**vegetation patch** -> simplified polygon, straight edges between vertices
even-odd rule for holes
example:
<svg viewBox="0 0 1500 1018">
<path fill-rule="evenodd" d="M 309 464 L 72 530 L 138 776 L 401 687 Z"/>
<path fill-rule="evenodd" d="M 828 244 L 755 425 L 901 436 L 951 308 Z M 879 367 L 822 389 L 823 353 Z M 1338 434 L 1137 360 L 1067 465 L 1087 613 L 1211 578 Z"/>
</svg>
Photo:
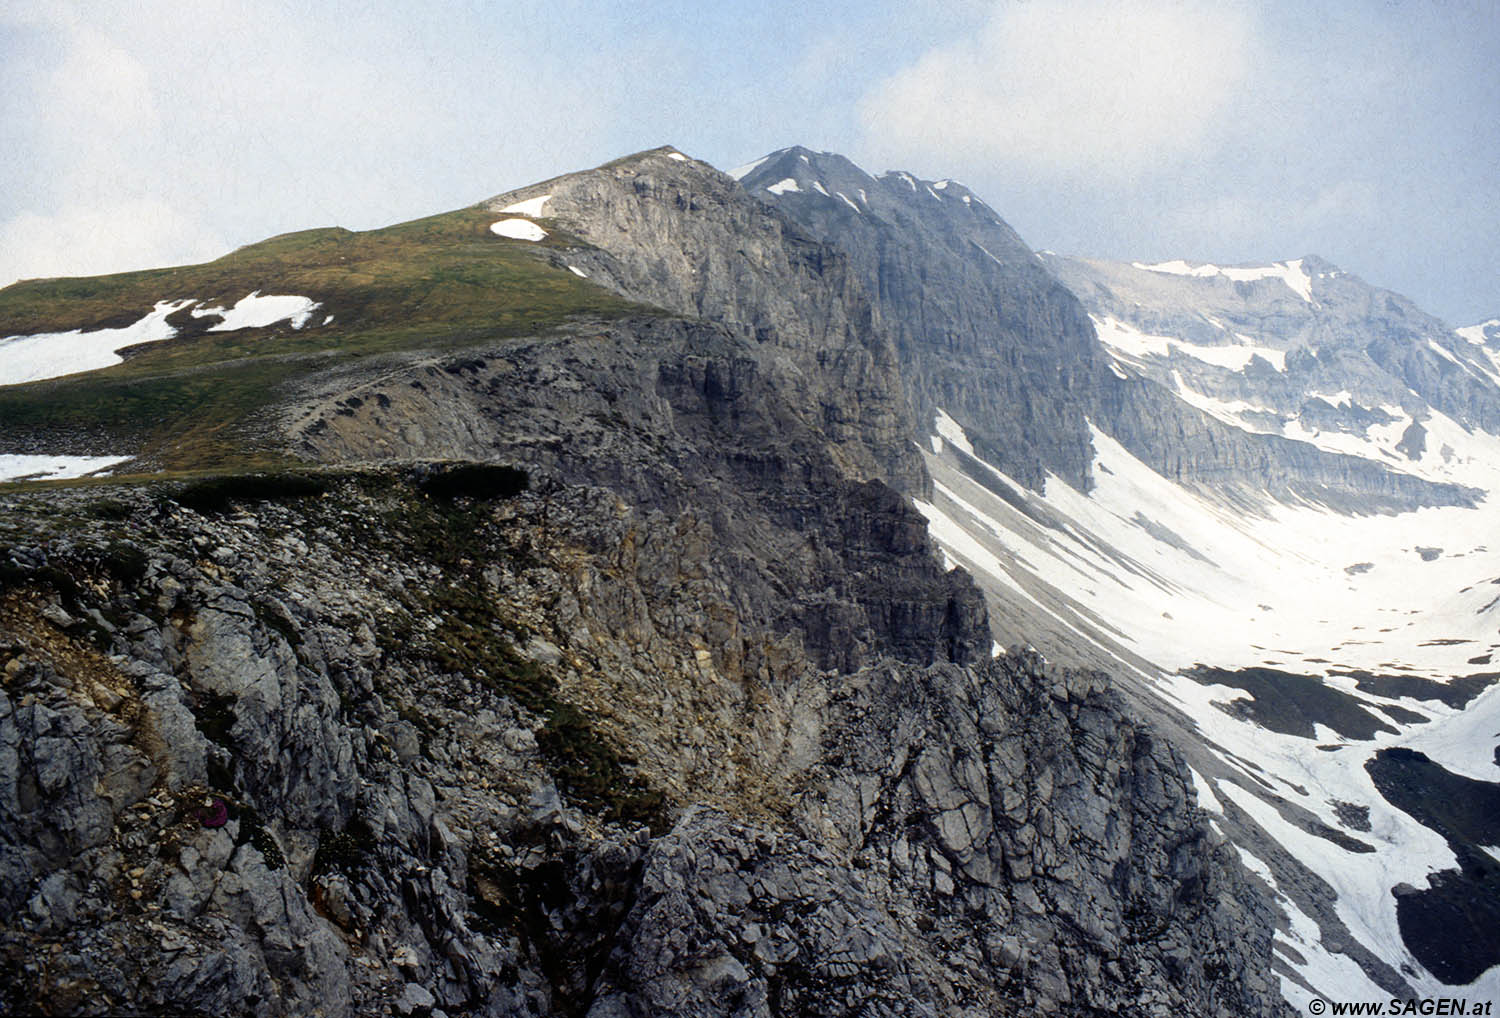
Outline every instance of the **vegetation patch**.
<svg viewBox="0 0 1500 1018">
<path fill-rule="evenodd" d="M 529 476 L 525 470 L 511 466 L 479 463 L 467 463 L 440 468 L 418 482 L 419 488 L 430 496 L 446 499 L 467 498 L 484 501 L 515 497 L 529 489 Z"/>
<path fill-rule="evenodd" d="M 285 867 L 285 858 L 279 845 L 258 812 L 251 807 L 241 806 L 237 811 L 240 824 L 239 836 L 237 844 L 249 844 L 261 853 L 268 869 L 279 870 Z"/>
<path fill-rule="evenodd" d="M 545 718 L 536 740 L 558 785 L 577 805 L 610 821 L 626 824 L 645 824 L 658 834 L 667 830 L 664 795 L 631 772 L 633 763 L 585 711 L 561 698 L 557 681 L 548 669 L 517 651 L 512 639 L 519 628 L 505 623 L 481 592 L 472 585 L 454 585 L 435 592 L 417 614 L 431 612 L 439 618 L 434 630 L 413 636 L 403 652 L 426 658 L 445 671 L 463 674 Z"/>
<path fill-rule="evenodd" d="M 194 696 L 195 703 L 193 712 L 197 728 L 211 742 L 227 750 L 233 751 L 233 741 L 229 735 L 236 720 L 235 698 L 204 691 L 197 691 Z"/>
<path fill-rule="evenodd" d="M 104 498 L 93 501 L 88 508 L 88 513 L 95 518 L 111 522 L 125 522 L 135 517 L 137 511 L 135 507 L 124 501 L 113 499 Z"/>
<path fill-rule="evenodd" d="M 370 846 L 375 843 L 374 832 L 363 817 L 355 816 L 340 831 L 326 830 L 321 832 L 311 868 L 312 877 L 336 871 L 348 876 L 356 876 L 366 865 Z"/>
<path fill-rule="evenodd" d="M 132 544 L 120 541 L 114 541 L 107 545 L 101 553 L 101 564 L 108 573 L 124 583 L 135 583 L 144 578 L 149 567 L 150 559 L 143 550 Z"/>
<path fill-rule="evenodd" d="M 544 727 L 537 735 L 538 744 L 551 763 L 558 784 L 579 804 L 611 821 L 627 824 L 646 824 L 657 836 L 666 830 L 663 794 L 629 772 L 626 767 L 634 762 L 622 756 L 585 713 L 571 704 L 558 703 L 551 712 Z"/>
<path fill-rule="evenodd" d="M 328 481 L 312 475 L 293 473 L 251 473 L 211 477 L 185 485 L 172 498 L 181 506 L 206 514 L 227 512 L 237 502 L 255 502 L 320 496 L 328 490 Z"/>
<path fill-rule="evenodd" d="M 545 712 L 556 702 L 557 683 L 546 669 L 517 651 L 493 608 L 481 593 L 469 586 L 451 586 L 434 593 L 429 608 L 439 616 L 438 627 L 422 641 L 434 661 L 445 671 L 462 673 L 477 679 L 496 692 L 534 711 Z"/>
</svg>

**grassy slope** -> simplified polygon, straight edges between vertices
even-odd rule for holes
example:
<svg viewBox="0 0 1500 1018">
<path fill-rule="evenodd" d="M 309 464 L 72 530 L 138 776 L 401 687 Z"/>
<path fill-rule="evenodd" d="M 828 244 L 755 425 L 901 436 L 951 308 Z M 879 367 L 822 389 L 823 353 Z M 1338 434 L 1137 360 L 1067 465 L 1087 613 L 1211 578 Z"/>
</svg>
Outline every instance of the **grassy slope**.
<svg viewBox="0 0 1500 1018">
<path fill-rule="evenodd" d="M 276 450 L 257 446 L 245 426 L 285 383 L 338 360 L 403 350 L 458 348 L 496 338 L 546 330 L 578 316 L 611 317 L 638 309 L 550 262 L 548 248 L 572 246 L 573 239 L 554 232 L 541 245 L 499 238 L 488 232 L 495 214 L 472 208 L 360 233 L 331 227 L 278 236 L 205 264 L 96 277 L 27 281 L 0 290 L 0 336 L 119 326 L 138 320 L 160 300 L 190 298 L 227 307 L 251 292 L 309 296 L 323 305 L 300 332 L 287 326 L 188 335 L 194 321 L 185 311 L 171 320 L 182 328 L 178 338 L 129 350 L 124 364 L 94 372 L 0 389 L 0 451 L 138 452 L 163 469 L 210 469 L 270 464 L 280 459 Z"/>
</svg>

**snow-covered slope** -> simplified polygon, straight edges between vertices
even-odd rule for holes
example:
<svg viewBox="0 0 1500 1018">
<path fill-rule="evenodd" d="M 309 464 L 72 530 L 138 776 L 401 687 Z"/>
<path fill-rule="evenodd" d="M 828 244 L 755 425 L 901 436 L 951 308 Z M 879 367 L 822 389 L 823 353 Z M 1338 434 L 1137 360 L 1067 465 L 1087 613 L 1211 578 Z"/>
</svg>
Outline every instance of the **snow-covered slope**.
<svg viewBox="0 0 1500 1018">
<path fill-rule="evenodd" d="M 1292 399 L 1283 360 L 1304 348 L 1264 327 L 1252 332 L 1223 326 L 1212 307 L 1200 317 L 1207 329 L 1228 333 L 1219 343 L 1201 329 L 1173 335 L 1170 318 L 1139 313 L 1135 324 L 1096 312 L 1101 342 L 1121 371 L 1145 375 L 1187 404 L 1239 427 L 1271 430 L 1277 412 L 1281 436 L 1485 492 L 1475 506 L 1438 506 L 1400 513 L 1353 513 L 1310 501 L 1265 496 L 1249 505 L 1181 484 L 1151 469 L 1097 425 L 1092 425 L 1093 485 L 1087 492 L 1053 475 L 1033 491 L 976 456 L 957 415 L 935 414 L 926 453 L 934 497 L 918 503 L 950 559 L 973 572 L 988 590 L 998 643 L 1024 642 L 1068 663 L 1106 667 L 1122 678 L 1139 705 L 1154 705 L 1193 766 L 1203 805 L 1277 893 L 1288 919 L 1280 938 L 1287 999 L 1387 999 L 1393 995 L 1500 995 L 1500 948 L 1487 918 L 1495 909 L 1486 829 L 1417 816 L 1400 794 L 1413 775 L 1483 797 L 1500 775 L 1500 691 L 1491 684 L 1500 638 L 1500 437 L 1434 408 L 1412 388 L 1385 411 L 1396 420 L 1353 426 L 1362 397 L 1395 383 L 1373 367 L 1338 382 L 1326 368 L 1292 376 L 1304 392 Z M 1426 445 L 1406 455 L 1400 433 L 1417 419 L 1426 431 Z M 1263 279 L 1308 308 L 1309 300 L 1270 272 Z M 1456 936 L 1480 945 L 1468 958 L 1448 955 Z M 1186 362 L 1196 365 L 1199 390 L 1184 383 Z"/>
<path fill-rule="evenodd" d="M 1117 374 L 1150 379 L 1219 421 L 1249 434 L 1282 436 L 1329 451 L 1368 459 L 1396 471 L 1443 482 L 1463 479 L 1467 467 L 1451 459 L 1463 442 L 1453 434 L 1477 426 L 1500 435 L 1500 348 L 1482 325 L 1456 332 L 1400 296 L 1371 286 L 1315 256 L 1264 266 L 1223 267 L 1172 262 L 1150 265 L 1113 263 L 1043 255 L 1044 262 L 1084 301 Z"/>
</svg>

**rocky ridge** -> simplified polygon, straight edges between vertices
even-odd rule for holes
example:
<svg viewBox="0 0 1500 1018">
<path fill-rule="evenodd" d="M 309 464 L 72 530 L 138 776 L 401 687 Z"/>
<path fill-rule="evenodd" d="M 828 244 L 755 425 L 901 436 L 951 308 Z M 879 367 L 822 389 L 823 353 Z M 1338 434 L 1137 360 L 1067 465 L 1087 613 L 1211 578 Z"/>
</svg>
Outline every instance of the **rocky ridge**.
<svg viewBox="0 0 1500 1018">
<path fill-rule="evenodd" d="M 275 419 L 297 450 L 325 462 L 387 464 L 280 476 L 8 494 L 0 520 L 4 684 L 0 699 L 0 886 L 9 919 L 0 934 L 6 1009 L 128 1013 L 675 1014 L 1281 1014 L 1267 900 L 1196 809 L 1181 758 L 1129 715 L 1102 675 L 1052 670 L 1022 652 L 992 658 L 983 600 L 964 573 L 942 568 L 920 516 L 882 478 L 914 486 L 902 396 L 878 321 L 844 261 L 704 167 L 662 150 L 542 187 L 566 214 L 542 223 L 583 239 L 557 257 L 676 312 L 481 342 L 465 352 L 374 359 L 308 379 Z M 766 245 L 696 290 L 682 255 L 738 231 Z M 854 412 L 830 411 L 831 393 L 846 383 L 860 392 Z M 470 466 L 389 464 L 437 456 L 483 461 Z M 612 242 L 595 210 L 628 225 Z"/>
<path fill-rule="evenodd" d="M 133 492 L 108 503 L 70 493 L 8 499 L 5 683 L 0 728 L 5 754 L 3 891 L 10 916 L 2 943 L 12 1008 L 257 1014 L 410 1011 L 503 1014 L 965 1014 L 1130 1012 L 1275 1013 L 1265 906 L 1195 812 L 1179 759 L 1132 721 L 1096 676 L 1050 676 L 1033 657 L 1002 658 L 977 668 L 915 663 L 879 640 L 846 670 L 816 668 L 817 632 L 782 633 L 713 599 L 738 556 L 694 553 L 693 520 L 631 510 L 610 490 L 540 481 L 512 498 L 433 500 L 417 473 L 324 478 L 319 495 L 230 498 L 231 512 L 194 511 L 195 493 Z M 108 517 L 123 505 L 141 522 L 126 542 Z"/>
<path fill-rule="evenodd" d="M 845 250 L 894 334 L 915 433 L 926 435 L 939 408 L 964 422 L 980 454 L 1026 484 L 1038 487 L 1050 472 L 1086 489 L 1092 452 L 1081 406 L 1084 391 L 1108 384 L 1110 377 L 1085 314 L 1075 298 L 1050 275 L 1017 234 L 971 191 L 954 181 L 923 181 L 900 171 L 874 178 L 842 156 L 794 147 L 770 155 L 743 173 L 744 190 L 781 210 L 814 235 Z"/>
</svg>

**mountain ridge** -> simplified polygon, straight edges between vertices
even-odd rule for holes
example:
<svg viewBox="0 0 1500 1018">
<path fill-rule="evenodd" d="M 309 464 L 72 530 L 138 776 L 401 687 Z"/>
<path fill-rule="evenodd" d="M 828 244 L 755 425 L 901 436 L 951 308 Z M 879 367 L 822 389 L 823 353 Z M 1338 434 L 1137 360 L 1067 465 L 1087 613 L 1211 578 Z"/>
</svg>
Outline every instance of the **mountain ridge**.
<svg viewBox="0 0 1500 1018">
<path fill-rule="evenodd" d="M 0 291 L 45 327 L 127 325 L 156 304 L 175 329 L 98 372 L 0 389 L 0 438 L 97 454 L 135 388 L 264 367 L 230 405 L 169 385 L 183 416 L 141 431 L 137 467 L 174 467 L 113 497 L 97 486 L 4 495 L 5 741 L 18 747 L 15 788 L 51 782 L 73 813 L 51 811 L 28 794 L 0 801 L 18 834 L 0 850 L 0 886 L 18 919 L 1 930 L 0 959 L 21 994 L 46 990 L 33 948 L 52 936 L 69 970 L 129 1000 L 106 960 L 115 937 L 158 932 L 90 872 L 121 865 L 199 959 L 237 944 L 223 995 L 153 948 L 132 964 L 165 1003 L 264 1013 L 329 992 L 351 1006 L 610 1014 L 821 1013 L 1116 1013 L 1130 1008 L 1273 1014 L 1321 992 L 1407 996 L 1492 978 L 1496 954 L 1468 900 L 1490 900 L 1482 845 L 1412 805 L 1413 782 L 1484 792 L 1494 777 L 1469 759 L 1498 700 L 1483 669 L 1499 646 L 1489 584 L 1500 568 L 1485 544 L 1495 363 L 1485 330 L 1454 330 L 1313 256 L 1260 266 L 1086 262 L 1038 254 L 963 185 L 894 171 L 874 178 L 841 156 L 792 147 L 727 176 L 668 145 L 382 231 L 289 233 L 200 267 Z M 130 811 L 150 813 L 149 835 L 200 853 L 152 861 Z M 235 816 L 229 843 L 194 811 L 219 800 Z M 1467 928 L 1473 952 L 1450 957 L 1432 930 Z M 303 301 L 281 318 L 239 315 L 259 300 Z M 274 901 L 293 902 L 265 929 L 240 921 Z M 223 478 L 183 484 L 184 466 L 218 462 Z M 745 866 L 775 906 L 746 907 Z M 278 550 L 273 569 L 254 558 L 262 528 Z M 85 750 L 67 754 L 51 740 L 61 724 Z M 303 764 L 328 781 L 327 794 L 298 782 Z M 167 754 L 132 717 L 170 731 Z M 90 644 L 119 660 L 91 673 Z M 373 863 L 346 840 L 373 839 Z"/>
<path fill-rule="evenodd" d="M 233 466 L 206 480 L 169 472 L 133 484 L 45 487 L 0 493 L 0 621 L 7 642 L 0 700 L 0 763 L 0 889 L 11 917 L 0 928 L 7 1008 L 87 998 L 115 1008 L 249 1014 L 447 1011 L 498 1014 L 1006 1014 L 1162 1011 L 1280 1016 L 1268 900 L 1196 809 L 1181 757 L 1127 712 L 1102 675 L 1050 668 L 1032 654 L 994 655 L 986 605 L 966 572 L 946 568 L 909 493 L 927 490 L 887 325 L 845 256 L 674 149 L 660 149 L 512 193 L 373 243 L 456 245 L 524 269 L 487 283 L 503 308 L 543 281 L 581 299 L 528 324 L 491 319 L 435 271 L 370 336 L 329 293 L 302 292 L 336 317 L 326 334 L 272 326 L 222 339 L 187 336 L 169 353 L 214 380 L 224 342 L 300 370 L 261 389 L 252 415 L 215 422 L 277 457 L 280 474 Z M 95 375 L 14 390 L 121 393 L 165 356 L 162 347 Z"/>
</svg>

